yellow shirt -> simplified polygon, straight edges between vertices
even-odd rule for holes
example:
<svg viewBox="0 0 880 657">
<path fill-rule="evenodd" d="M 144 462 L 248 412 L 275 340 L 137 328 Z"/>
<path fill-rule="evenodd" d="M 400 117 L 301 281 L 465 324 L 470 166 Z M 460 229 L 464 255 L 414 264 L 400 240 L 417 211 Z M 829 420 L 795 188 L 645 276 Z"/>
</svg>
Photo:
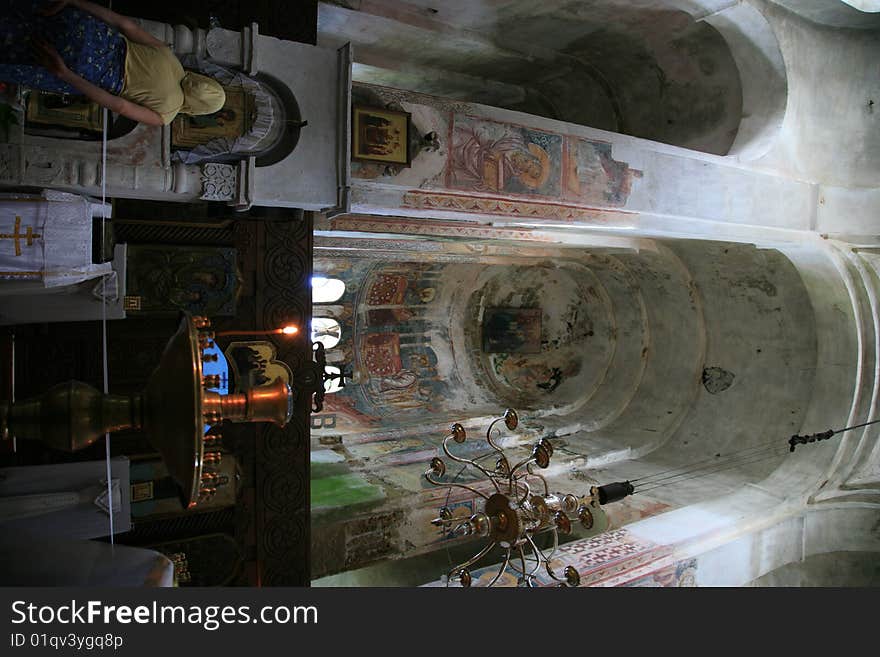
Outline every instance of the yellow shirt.
<svg viewBox="0 0 880 657">
<path fill-rule="evenodd" d="M 159 114 L 166 125 L 172 121 L 183 106 L 184 96 L 180 83 L 186 72 L 170 48 L 150 46 L 136 43 L 126 38 L 127 47 L 123 88 L 119 95 L 126 99 L 153 110 Z"/>
</svg>

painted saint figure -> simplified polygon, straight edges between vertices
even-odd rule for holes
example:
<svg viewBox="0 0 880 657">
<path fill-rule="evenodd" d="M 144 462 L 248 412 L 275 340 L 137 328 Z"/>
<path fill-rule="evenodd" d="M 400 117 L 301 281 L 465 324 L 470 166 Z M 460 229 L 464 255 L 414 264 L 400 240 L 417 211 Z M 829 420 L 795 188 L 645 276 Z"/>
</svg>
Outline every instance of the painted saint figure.
<svg viewBox="0 0 880 657">
<path fill-rule="evenodd" d="M 236 112 L 231 109 L 225 108 L 217 112 L 208 115 L 192 116 L 187 117 L 187 121 L 190 126 L 194 128 L 203 129 L 220 127 L 224 127 L 226 123 L 235 121 L 236 117 Z"/>
<path fill-rule="evenodd" d="M 539 189 L 547 180 L 550 173 L 550 165 L 548 153 L 537 144 L 526 139 L 521 131 L 511 126 L 484 122 L 474 125 L 466 122 L 456 124 L 452 154 L 452 167 L 453 187 L 496 192 L 509 190 L 509 181 L 518 181 L 525 191 Z"/>
</svg>

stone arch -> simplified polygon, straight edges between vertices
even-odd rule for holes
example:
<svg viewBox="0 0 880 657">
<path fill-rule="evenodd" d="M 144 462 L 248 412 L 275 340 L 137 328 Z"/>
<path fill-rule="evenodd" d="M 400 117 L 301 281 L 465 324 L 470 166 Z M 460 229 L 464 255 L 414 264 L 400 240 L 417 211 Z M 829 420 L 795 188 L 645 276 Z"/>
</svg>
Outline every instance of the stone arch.
<svg viewBox="0 0 880 657">
<path fill-rule="evenodd" d="M 788 91 L 786 68 L 774 31 L 761 12 L 748 3 L 738 3 L 733 6 L 705 18 L 726 40 L 739 70 L 742 93 L 742 116 L 735 139 L 727 154 L 743 160 L 753 160 L 762 156 L 771 148 L 781 129 L 786 110 Z"/>
<path fill-rule="evenodd" d="M 256 167 L 267 167 L 284 160 L 297 146 L 304 123 L 296 97 L 288 87 L 268 74 L 260 73 L 254 77 L 267 92 L 271 94 L 275 102 L 275 107 L 281 116 L 277 117 L 271 136 L 265 140 L 268 146 L 264 146 L 256 156 Z"/>
<path fill-rule="evenodd" d="M 335 399 L 335 420 L 359 425 L 354 432 L 388 449 L 374 472 L 393 466 L 419 468 L 435 451 L 451 421 L 460 421 L 474 438 L 507 402 L 520 404 L 520 427 L 504 446 L 522 448 L 539 435 L 551 438 L 561 454 L 546 476 L 576 488 L 586 481 L 606 483 L 677 468 L 687 476 L 657 480 L 663 484 L 619 507 L 605 507 L 619 536 L 648 545 L 661 566 L 670 550 L 686 544 L 690 579 L 701 585 L 742 585 L 786 564 L 793 553 L 786 549 L 763 551 L 761 560 L 731 561 L 731 551 L 762 549 L 762 545 L 804 545 L 804 556 L 853 549 L 877 553 L 876 539 L 863 540 L 877 515 L 865 505 L 876 504 L 876 428 L 866 429 L 788 453 L 787 436 L 872 420 L 878 387 L 873 351 L 863 346 L 877 342 L 876 278 L 862 257 L 827 245 L 765 248 L 744 244 L 662 240 L 652 249 L 604 251 L 600 248 L 551 250 L 523 244 L 473 257 L 455 248 L 456 260 L 427 265 L 422 249 L 382 260 L 397 270 L 409 266 L 420 274 L 392 281 L 386 268 L 372 308 L 419 307 L 425 274 L 430 274 L 433 329 L 426 328 L 439 361 L 438 374 L 461 399 L 452 409 L 422 404 L 416 425 L 406 421 L 403 412 L 372 414 L 367 396 Z M 560 398 L 556 408 L 546 394 L 569 394 L 562 386 L 531 391 L 544 399 L 535 405 L 480 382 L 499 373 L 494 367 L 470 366 L 477 343 L 468 346 L 467 325 L 478 338 L 481 305 L 545 306 L 557 316 L 570 297 L 592 321 L 594 335 L 580 345 L 596 351 L 596 342 L 607 342 L 612 359 L 608 367 L 587 367 L 584 371 L 602 381 L 599 389 L 580 379 L 581 402 Z M 582 293 L 583 286 L 562 285 L 562 276 L 583 276 L 584 285 L 604 288 L 605 294 Z M 436 508 L 421 499 L 411 511 L 415 528 Z M 386 395 L 405 384 L 406 361 L 395 381 L 385 372 Z M 545 270 L 543 278 L 520 279 L 513 271 L 527 265 L 530 271 Z M 723 470 L 713 459 L 747 450 Z M 418 383 L 401 393 L 397 404 L 412 403 Z M 329 257 L 349 268 L 351 250 Z M 598 320 L 602 311 L 614 316 L 613 328 Z M 713 382 L 706 372 L 724 370 L 729 375 Z M 421 321 L 420 316 L 388 317 L 376 320 Z M 729 318 L 754 316 L 737 327 Z M 347 433 L 343 425 L 334 425 L 333 436 Z M 529 300 L 525 287 L 541 291 Z M 852 366 L 828 367 L 838 359 Z M 857 351 L 869 360 L 857 364 Z M 500 372 L 508 386 L 511 372 Z"/>
</svg>

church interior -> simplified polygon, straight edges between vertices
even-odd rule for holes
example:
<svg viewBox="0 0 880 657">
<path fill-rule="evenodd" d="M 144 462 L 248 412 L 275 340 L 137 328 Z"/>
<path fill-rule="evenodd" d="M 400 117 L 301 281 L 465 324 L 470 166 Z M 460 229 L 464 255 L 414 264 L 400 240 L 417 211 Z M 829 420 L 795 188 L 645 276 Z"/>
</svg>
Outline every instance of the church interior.
<svg viewBox="0 0 880 657">
<path fill-rule="evenodd" d="M 878 586 L 880 578 L 880 4 L 875 0 L 366 0 L 139 3 L 112 3 L 189 64 L 221 82 L 227 95 L 222 111 L 155 126 L 140 124 L 81 99 L 3 83 L 0 89 L 0 558 L 3 584 L 134 586 L 706 586 Z"/>
</svg>

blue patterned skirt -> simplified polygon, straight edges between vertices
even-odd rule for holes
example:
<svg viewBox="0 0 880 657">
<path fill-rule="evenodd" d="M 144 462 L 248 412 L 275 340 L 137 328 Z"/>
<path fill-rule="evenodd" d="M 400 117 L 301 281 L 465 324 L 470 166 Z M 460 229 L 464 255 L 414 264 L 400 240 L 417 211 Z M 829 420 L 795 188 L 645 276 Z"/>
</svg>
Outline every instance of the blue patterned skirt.
<svg viewBox="0 0 880 657">
<path fill-rule="evenodd" d="M 0 0 L 0 81 L 9 82 L 49 92 L 76 94 L 81 92 L 51 74 L 38 63 L 30 40 L 34 35 L 43 38 L 56 48 L 70 70 L 110 93 L 118 94 L 123 86 L 126 46 L 124 38 L 112 27 L 88 13 L 69 7 L 49 18 L 36 13 L 50 3 L 45 0 Z"/>
</svg>

